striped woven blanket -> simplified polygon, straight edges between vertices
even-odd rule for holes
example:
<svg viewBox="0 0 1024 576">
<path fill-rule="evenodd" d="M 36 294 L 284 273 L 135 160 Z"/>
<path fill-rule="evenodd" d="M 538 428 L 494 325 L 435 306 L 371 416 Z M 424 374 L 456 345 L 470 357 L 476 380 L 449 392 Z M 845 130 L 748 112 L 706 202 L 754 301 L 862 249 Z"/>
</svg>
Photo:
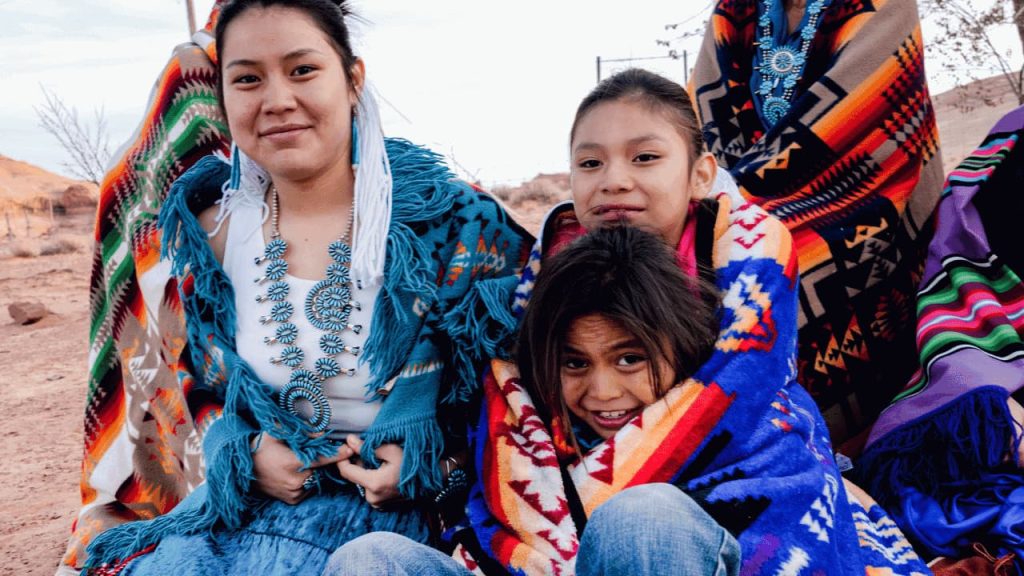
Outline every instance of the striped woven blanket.
<svg viewBox="0 0 1024 576">
<path fill-rule="evenodd" d="M 161 260 L 157 215 L 172 183 L 199 159 L 215 152 L 229 152 L 229 135 L 216 98 L 216 72 L 209 53 L 213 48 L 209 26 L 195 35 L 197 42 L 178 46 L 156 82 L 144 118 L 101 185 L 90 290 L 91 321 L 90 326 L 89 381 L 84 428 L 84 449 L 81 480 L 82 505 L 61 565 L 80 569 L 85 560 L 85 548 L 97 533 L 127 521 L 152 518 L 170 510 L 202 481 L 202 459 L 199 433 L 194 423 L 205 419 L 200 407 L 187 405 L 185 397 L 189 384 L 184 366 L 167 362 L 167 358 L 181 358 L 187 334 L 177 290 L 164 291 L 170 267 Z"/>
<path fill-rule="evenodd" d="M 455 557 L 474 572 L 488 574 L 573 574 L 580 534 L 569 503 L 576 493 L 587 516 L 620 490 L 640 484 L 668 481 L 688 493 L 741 543 L 744 574 L 925 574 L 929 572 L 878 506 L 863 505 L 847 493 L 831 453 L 827 430 L 808 393 L 795 382 L 796 312 L 796 263 L 789 231 L 754 204 L 720 194 L 714 223 L 712 261 L 722 298 L 721 328 L 712 356 L 691 379 L 675 387 L 616 434 L 578 457 L 557 421 L 547 426 L 510 364 L 495 361 L 484 383 L 484 402 L 477 427 L 472 432 L 477 479 L 468 508 L 470 528 L 457 532 Z M 538 241 L 520 287 L 520 304 L 525 304 L 541 264 L 543 247 Z M 567 490 L 563 478 L 571 479 L 573 490 Z"/>
<path fill-rule="evenodd" d="M 1024 214 L 1024 108 L 1018 108 L 1001 119 L 977 150 L 950 173 L 938 209 L 936 234 L 930 248 L 925 274 L 917 295 L 917 343 L 922 367 L 875 424 L 859 467 L 869 491 L 884 504 L 924 554 L 956 557 L 972 553 L 971 543 L 981 542 L 996 556 L 1015 554 L 1018 570 L 1024 570 L 1024 477 L 1016 457 L 1021 435 L 1021 413 L 1015 420 L 1008 405 L 1009 395 L 1024 389 L 1024 253 L 1021 249 L 1020 222 Z"/>
<path fill-rule="evenodd" d="M 925 78 L 923 46 L 915 2 L 904 0 L 831 0 L 809 47 L 805 71 L 796 86 L 790 112 L 769 130 L 763 126 L 750 90 L 759 16 L 764 12 L 765 0 L 718 0 L 694 72 L 693 92 L 711 153 L 733 174 L 744 196 L 781 220 L 792 234 L 800 271 L 798 381 L 813 394 L 838 445 L 867 427 L 903 385 L 916 367 L 910 321 L 914 310 L 910 296 L 917 284 L 930 231 L 927 223 L 941 187 L 941 167 L 935 119 Z"/>
</svg>

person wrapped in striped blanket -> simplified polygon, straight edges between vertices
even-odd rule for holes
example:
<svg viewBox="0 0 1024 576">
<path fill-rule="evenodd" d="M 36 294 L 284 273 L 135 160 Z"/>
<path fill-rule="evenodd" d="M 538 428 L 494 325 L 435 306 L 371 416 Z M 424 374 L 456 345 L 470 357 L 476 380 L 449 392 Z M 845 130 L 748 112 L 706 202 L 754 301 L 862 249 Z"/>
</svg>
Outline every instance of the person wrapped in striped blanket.
<svg viewBox="0 0 1024 576">
<path fill-rule="evenodd" d="M 796 379 L 797 265 L 792 238 L 782 223 L 740 196 L 703 148 L 690 100 L 681 86 L 647 71 L 629 70 L 605 80 L 582 102 L 571 135 L 573 201 L 552 210 L 520 280 L 514 311 L 521 316 L 514 363 L 496 360 L 484 378 L 482 411 L 471 433 L 475 478 L 464 524 L 450 529 L 454 561 L 394 534 L 370 534 L 347 543 L 333 557 L 340 573 L 527 574 L 925 574 L 929 572 L 891 520 L 839 474 L 822 416 Z"/>
</svg>

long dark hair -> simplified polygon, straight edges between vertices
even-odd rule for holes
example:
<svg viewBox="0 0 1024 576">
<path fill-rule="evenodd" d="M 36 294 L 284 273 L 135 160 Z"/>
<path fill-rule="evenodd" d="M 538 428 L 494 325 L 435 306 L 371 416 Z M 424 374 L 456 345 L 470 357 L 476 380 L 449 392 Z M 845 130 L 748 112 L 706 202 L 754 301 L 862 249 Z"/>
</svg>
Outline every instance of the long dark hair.
<svg viewBox="0 0 1024 576">
<path fill-rule="evenodd" d="M 351 70 L 357 59 L 351 45 L 350 35 L 346 19 L 353 15 L 346 0 L 230 0 L 221 8 L 215 28 L 215 44 L 218 57 L 218 70 L 222 69 L 224 63 L 221 58 L 223 51 L 226 30 L 233 21 L 248 10 L 255 8 L 266 9 L 274 6 L 299 10 L 307 15 L 324 34 L 340 57 L 348 84 L 352 86 Z M 223 94 L 223 74 L 219 74 L 218 82 L 219 94 Z M 223 97 L 220 96 L 221 106 L 223 110 Z"/>
<path fill-rule="evenodd" d="M 578 125 L 582 119 L 592 108 L 601 103 L 629 99 L 634 99 L 646 105 L 651 109 L 663 112 L 675 125 L 679 133 L 688 144 L 691 164 L 699 157 L 704 148 L 704 140 L 691 99 L 685 88 L 669 79 L 644 69 L 632 68 L 615 74 L 601 81 L 582 101 L 577 109 L 570 135 L 570 144 L 573 142 Z"/>
<path fill-rule="evenodd" d="M 717 333 L 717 290 L 708 280 L 688 277 L 681 269 L 675 255 L 660 237 L 633 227 L 619 226 L 597 229 L 576 240 L 561 252 L 545 261 L 537 280 L 517 336 L 516 357 L 521 381 L 548 418 L 556 409 L 567 424 L 569 416 L 561 388 L 561 368 L 563 364 L 563 345 L 572 323 L 585 315 L 598 314 L 616 322 L 640 342 L 648 358 L 652 384 L 656 397 L 664 389 L 656 366 L 665 361 L 673 368 L 674 385 L 692 375 L 709 356 Z M 576 443 L 570 429 L 566 434 Z"/>
</svg>

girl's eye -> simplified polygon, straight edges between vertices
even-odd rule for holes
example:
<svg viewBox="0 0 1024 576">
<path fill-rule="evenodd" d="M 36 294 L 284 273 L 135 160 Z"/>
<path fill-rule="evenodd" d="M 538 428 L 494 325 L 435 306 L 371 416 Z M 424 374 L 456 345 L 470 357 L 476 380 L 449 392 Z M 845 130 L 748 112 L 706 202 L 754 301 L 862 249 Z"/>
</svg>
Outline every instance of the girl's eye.
<svg viewBox="0 0 1024 576">
<path fill-rule="evenodd" d="M 259 81 L 259 79 L 256 75 L 250 74 L 244 74 L 246 75 L 241 75 L 232 80 L 232 84 L 253 84 Z"/>
<path fill-rule="evenodd" d="M 577 167 L 585 169 L 596 168 L 600 166 L 600 162 L 595 159 L 585 159 L 577 163 Z"/>
<path fill-rule="evenodd" d="M 632 366 L 646 361 L 646 357 L 640 354 L 628 353 L 620 357 L 617 363 L 620 366 Z"/>
<path fill-rule="evenodd" d="M 315 71 L 316 69 L 315 67 L 308 65 L 300 65 L 293 70 L 292 74 L 296 76 L 301 76 L 306 75 Z"/>
<path fill-rule="evenodd" d="M 646 162 L 650 162 L 659 159 L 660 157 L 659 155 L 651 153 L 642 153 L 637 155 L 634 159 L 634 161 L 642 163 Z"/>
<path fill-rule="evenodd" d="M 586 361 L 580 358 L 570 358 L 565 359 L 564 363 L 564 367 L 571 370 L 580 369 L 585 368 L 587 365 Z"/>
</svg>

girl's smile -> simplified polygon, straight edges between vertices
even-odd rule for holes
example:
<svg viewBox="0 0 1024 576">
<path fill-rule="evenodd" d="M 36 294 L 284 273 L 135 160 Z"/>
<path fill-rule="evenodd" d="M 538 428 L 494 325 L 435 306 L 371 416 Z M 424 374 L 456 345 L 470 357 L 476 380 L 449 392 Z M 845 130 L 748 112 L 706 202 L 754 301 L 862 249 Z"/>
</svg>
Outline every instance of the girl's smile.
<svg viewBox="0 0 1024 576">
<path fill-rule="evenodd" d="M 660 382 L 667 388 L 675 381 L 668 361 L 650 359 L 640 341 L 613 319 L 599 314 L 590 314 L 575 319 L 567 332 L 563 346 L 560 378 L 563 397 L 570 412 L 582 420 L 604 439 L 610 438 L 664 392 L 654 390 L 653 370 L 660 370 Z"/>
</svg>

